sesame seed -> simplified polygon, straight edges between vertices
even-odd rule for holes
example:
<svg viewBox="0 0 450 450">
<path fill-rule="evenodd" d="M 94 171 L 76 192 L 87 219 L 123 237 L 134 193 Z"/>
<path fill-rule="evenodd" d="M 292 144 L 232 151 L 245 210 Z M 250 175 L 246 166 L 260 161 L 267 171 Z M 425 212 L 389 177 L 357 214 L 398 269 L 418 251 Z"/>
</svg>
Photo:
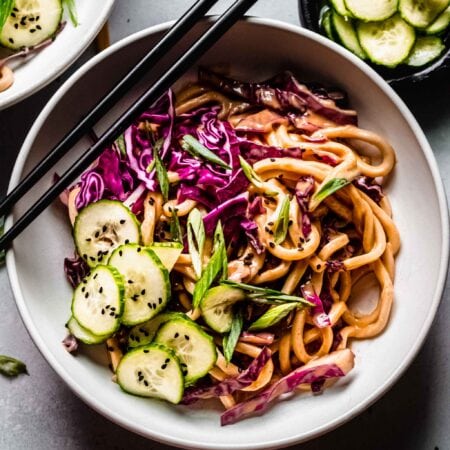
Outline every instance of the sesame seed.
<svg viewBox="0 0 450 450">
<path fill-rule="evenodd" d="M 271 248 L 275 248 L 275 243 L 274 242 L 270 242 L 269 244 Z"/>
<path fill-rule="evenodd" d="M 159 298 L 158 301 L 159 304 L 162 304 L 162 298 Z"/>
<path fill-rule="evenodd" d="M 86 291 L 85 298 L 87 299 L 89 297 L 89 293 L 87 292 Z"/>
<path fill-rule="evenodd" d="M 81 290 L 83 292 L 85 292 L 86 288 L 86 287 L 83 286 Z"/>
<path fill-rule="evenodd" d="M 270 221 L 272 222 L 268 222 L 269 227 L 270 226 L 273 226 L 274 224 L 274 222 Z"/>
<path fill-rule="evenodd" d="M 119 256 L 122 256 L 123 253 L 122 250 L 119 250 Z"/>
<path fill-rule="evenodd" d="M 127 239 L 124 241 L 126 245 L 127 244 L 129 243 L 129 239 Z"/>
<path fill-rule="evenodd" d="M 12 44 L 14 44 L 14 40 L 11 38 L 9 38 L 9 42 Z"/>
<path fill-rule="evenodd" d="M 174 338 L 178 338 L 179 337 L 179 333 L 177 331 L 174 336 Z"/>
<path fill-rule="evenodd" d="M 36 25 L 36 29 L 41 30 L 42 30 L 41 26 L 40 25 Z"/>
<path fill-rule="evenodd" d="M 129 284 L 133 284 L 133 280 L 129 279 L 128 282 Z"/>
<path fill-rule="evenodd" d="M 317 269 L 321 270 L 319 269 L 321 269 L 321 264 L 317 264 Z"/>
<path fill-rule="evenodd" d="M 113 313 L 112 311 L 109 315 L 112 317 L 116 316 L 115 315 L 114 311 Z"/>
<path fill-rule="evenodd" d="M 109 352 L 113 352 L 115 350 L 114 347 L 110 346 L 108 346 L 107 349 Z"/>
<path fill-rule="evenodd" d="M 119 223 L 123 225 L 124 223 L 125 225 L 126 221 L 127 220 L 123 219 L 122 220 L 121 219 Z"/>
<path fill-rule="evenodd" d="M 144 288 L 141 292 L 141 295 L 145 295 L 146 291 Z"/>
<path fill-rule="evenodd" d="M 102 227 L 102 231 L 105 232 L 106 232 L 107 228 L 107 226 L 105 225 Z"/>
<path fill-rule="evenodd" d="M 147 388 L 148 384 L 148 383 L 145 379 L 144 381 L 144 384 Z"/>
<path fill-rule="evenodd" d="M 147 303 L 147 305 L 151 310 L 152 308 L 152 304 L 151 303 Z"/>
<path fill-rule="evenodd" d="M 146 349 L 142 351 L 145 353 L 149 353 L 149 350 Z"/>
<path fill-rule="evenodd" d="M 14 18 L 16 18 L 16 14 L 13 12 L 11 12 L 10 16 Z"/>
<path fill-rule="evenodd" d="M 15 30 L 16 29 L 20 28 L 19 27 L 19 26 L 16 22 L 14 25 Z"/>
<path fill-rule="evenodd" d="M 100 233 L 98 230 L 95 234 L 95 237 L 98 238 L 100 234 Z"/>
<path fill-rule="evenodd" d="M 105 313 L 105 309 L 102 309 L 101 312 L 102 315 L 106 314 Z"/>
<path fill-rule="evenodd" d="M 270 158 L 271 163 L 272 162 L 275 162 L 275 158 Z"/>
<path fill-rule="evenodd" d="M 93 277 L 94 280 L 97 278 L 98 274 L 97 272 Z"/>
<path fill-rule="evenodd" d="M 138 253 L 141 252 L 141 247 L 138 247 L 137 250 Z"/>
<path fill-rule="evenodd" d="M 167 364 L 164 363 L 161 367 L 162 370 L 165 370 L 167 368 Z"/>
<path fill-rule="evenodd" d="M 184 337 L 186 340 L 190 340 L 190 337 L 188 335 L 184 335 Z"/>
<path fill-rule="evenodd" d="M 167 364 L 171 361 L 170 360 L 168 357 L 165 361 L 165 364 Z"/>
</svg>

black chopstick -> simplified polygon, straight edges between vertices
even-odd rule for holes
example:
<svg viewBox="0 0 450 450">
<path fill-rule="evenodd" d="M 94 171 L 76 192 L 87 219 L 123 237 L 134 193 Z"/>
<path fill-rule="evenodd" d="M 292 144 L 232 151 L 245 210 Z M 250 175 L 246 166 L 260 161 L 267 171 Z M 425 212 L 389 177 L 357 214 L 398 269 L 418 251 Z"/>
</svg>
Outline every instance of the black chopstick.
<svg viewBox="0 0 450 450">
<path fill-rule="evenodd" d="M 122 98 L 124 94 L 140 80 L 173 46 L 177 42 L 195 25 L 218 0 L 198 0 L 168 31 L 150 52 L 102 99 L 46 156 L 5 198 L 0 201 L 0 216 L 8 213 L 15 203 L 19 200 L 82 138 L 94 125 L 103 116 Z"/>
<path fill-rule="evenodd" d="M 209 50 L 220 37 L 238 21 L 257 0 L 237 0 L 225 13 L 221 15 L 205 33 L 181 56 L 179 60 L 148 89 L 142 97 L 138 100 L 100 137 L 98 142 L 89 148 L 74 165 L 69 168 L 56 183 L 43 194 L 37 201 L 0 239 L 0 250 L 6 249 L 13 240 L 48 206 L 56 199 L 61 192 L 79 177 L 82 173 L 102 152 L 106 146 L 111 144 L 117 136 L 125 130 L 131 121 L 162 96 L 180 76 L 184 74 L 204 53 Z"/>
</svg>

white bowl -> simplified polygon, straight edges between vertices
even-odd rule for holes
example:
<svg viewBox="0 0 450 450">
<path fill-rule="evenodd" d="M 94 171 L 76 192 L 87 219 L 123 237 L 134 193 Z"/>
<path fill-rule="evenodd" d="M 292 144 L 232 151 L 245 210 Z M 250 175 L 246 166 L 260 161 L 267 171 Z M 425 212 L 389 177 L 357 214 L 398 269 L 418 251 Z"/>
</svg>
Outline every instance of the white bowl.
<svg viewBox="0 0 450 450">
<path fill-rule="evenodd" d="M 89 45 L 98 33 L 108 18 L 114 4 L 114 0 L 93 1 L 89 0 L 77 0 L 76 5 L 79 25 L 75 28 L 69 19 L 65 28 L 51 45 L 27 60 L 20 62 L 16 60 L 10 67 L 15 67 L 14 72 L 15 81 L 11 87 L 0 94 L 0 111 L 24 99 L 38 91 L 63 73 L 82 53 Z"/>
<path fill-rule="evenodd" d="M 423 133 L 407 108 L 390 87 L 371 69 L 347 51 L 316 34 L 283 23 L 261 19 L 250 19 L 235 26 L 202 60 L 202 64 L 226 63 L 234 74 L 250 79 L 260 79 L 288 68 L 299 74 L 335 83 L 348 91 L 353 106 L 358 110 L 361 125 L 381 133 L 391 141 L 397 152 L 398 164 L 387 188 L 403 243 L 397 262 L 397 275 L 395 285 L 395 305 L 386 331 L 378 338 L 352 343 L 356 357 L 356 367 L 349 377 L 317 397 L 299 394 L 287 401 L 277 402 L 263 417 L 254 417 L 231 426 L 220 428 L 218 410 L 180 407 L 124 394 L 110 379 L 110 373 L 95 351 L 73 357 L 62 348 L 61 340 L 65 334 L 64 324 L 69 315 L 71 291 L 64 277 L 62 266 L 63 258 L 73 251 L 70 228 L 62 208 L 56 205 L 48 209 L 23 233 L 7 256 L 8 270 L 20 313 L 34 341 L 50 364 L 75 393 L 96 410 L 121 426 L 147 437 L 186 448 L 249 449 L 278 447 L 307 440 L 333 429 L 361 412 L 388 390 L 409 365 L 419 349 L 430 327 L 443 290 L 448 259 L 449 227 L 444 193 L 434 157 Z M 94 58 L 74 74 L 51 99 L 36 121 L 23 146 L 13 173 L 11 187 L 34 165 L 77 119 L 88 105 L 93 103 L 156 39 L 168 25 L 164 24 L 130 36 Z M 58 171 L 78 154 L 85 141 L 59 166 Z M 22 203 L 14 213 L 14 218 L 27 206 Z M 99 127 L 98 132 L 111 120 L 112 113 Z M 135 92 L 128 95 L 127 102 L 133 101 Z M 40 186 L 49 186 L 50 178 Z M 36 197 L 37 188 L 30 197 Z"/>
</svg>

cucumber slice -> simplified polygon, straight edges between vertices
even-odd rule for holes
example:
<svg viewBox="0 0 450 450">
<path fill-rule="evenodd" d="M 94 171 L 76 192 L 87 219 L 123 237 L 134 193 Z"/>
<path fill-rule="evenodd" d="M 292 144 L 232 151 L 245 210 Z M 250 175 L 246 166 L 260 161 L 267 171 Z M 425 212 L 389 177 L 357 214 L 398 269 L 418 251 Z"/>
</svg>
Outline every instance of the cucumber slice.
<svg viewBox="0 0 450 450">
<path fill-rule="evenodd" d="M 80 325 L 73 316 L 69 320 L 66 325 L 70 333 L 74 336 L 80 341 L 86 344 L 92 345 L 96 344 L 100 344 L 104 342 L 108 339 L 109 335 L 103 336 L 98 336 L 90 332 L 85 328 Z"/>
<path fill-rule="evenodd" d="M 0 37 L 0 44 L 13 50 L 17 50 L 23 47 L 32 47 L 42 42 L 55 34 L 61 21 L 63 9 L 60 0 L 15 0 L 13 9 L 1 30 Z"/>
<path fill-rule="evenodd" d="M 405 63 L 410 66 L 418 67 L 422 66 L 431 62 L 440 56 L 445 49 L 445 45 L 439 37 L 435 36 L 424 36 L 417 39 L 415 44 L 408 58 Z"/>
<path fill-rule="evenodd" d="M 74 239 L 78 254 L 92 267 L 107 261 L 111 252 L 120 245 L 126 243 L 137 243 L 140 239 L 139 225 L 134 214 L 119 201 L 109 200 L 101 200 L 84 207 L 77 216 L 74 225 Z"/>
<path fill-rule="evenodd" d="M 229 332 L 231 327 L 233 318 L 233 305 L 237 302 L 245 299 L 245 295 L 242 290 L 223 285 L 215 287 L 208 290 L 200 303 L 201 314 L 206 323 L 215 331 L 221 333 Z"/>
<path fill-rule="evenodd" d="M 330 2 L 332 6 L 336 12 L 343 16 L 350 16 L 351 14 L 349 10 L 347 8 L 344 0 L 330 0 Z"/>
<path fill-rule="evenodd" d="M 128 347 L 133 348 L 148 344 L 152 342 L 157 331 L 162 324 L 174 318 L 178 317 L 187 319 L 186 315 L 182 313 L 172 312 L 168 312 L 166 313 L 162 313 L 153 318 L 146 322 L 135 326 L 130 330 L 128 338 Z"/>
<path fill-rule="evenodd" d="M 398 5 L 398 0 L 345 0 L 345 5 L 346 7 L 354 17 L 366 22 L 373 21 L 382 21 L 392 16 L 397 11 Z"/>
<path fill-rule="evenodd" d="M 78 285 L 73 294 L 72 307 L 72 314 L 78 323 L 89 332 L 98 336 L 111 336 L 119 327 L 123 309 L 123 302 L 124 286 L 122 277 L 115 268 L 107 266 L 99 265 Z"/>
<path fill-rule="evenodd" d="M 372 62 L 389 67 L 394 67 L 406 60 L 415 42 L 415 30 L 398 15 L 381 22 L 374 22 L 368 23 L 360 22 L 357 26 L 357 33 L 361 46 Z"/>
<path fill-rule="evenodd" d="M 438 34 L 442 32 L 449 26 L 450 22 L 450 6 L 446 9 L 424 30 L 426 34 L 431 35 Z"/>
<path fill-rule="evenodd" d="M 329 8 L 321 13 L 320 20 L 320 27 L 325 33 L 328 38 L 334 41 L 336 40 L 333 30 L 333 28 L 331 18 L 332 11 Z"/>
<path fill-rule="evenodd" d="M 341 43 L 349 50 L 355 54 L 362 59 L 366 59 L 366 55 L 364 51 L 361 47 L 359 42 L 351 19 L 343 17 L 336 13 L 337 12 L 332 12 L 331 18 L 333 27 Z"/>
<path fill-rule="evenodd" d="M 160 343 L 173 349 L 181 361 L 181 365 L 185 378 L 186 385 L 191 384 L 201 377 L 205 376 L 214 365 L 217 358 L 217 351 L 212 337 L 206 333 L 193 321 L 179 318 L 175 318 L 162 325 L 158 331 L 155 338 L 155 342 Z"/>
<path fill-rule="evenodd" d="M 118 383 L 125 392 L 135 395 L 145 397 L 151 397 L 166 400 L 172 403 L 179 403 L 182 398 L 184 390 L 184 381 L 179 360 L 172 350 L 162 345 L 155 344 L 151 344 L 146 346 L 140 347 L 125 354 L 118 365 L 116 373 Z"/>
<path fill-rule="evenodd" d="M 400 0 L 399 7 L 399 11 L 403 19 L 416 28 L 426 28 L 436 19 L 438 15 L 446 9 L 449 5 L 448 0 Z"/>
<path fill-rule="evenodd" d="M 109 264 L 117 269 L 124 278 L 125 288 L 124 303 L 125 301 L 122 323 L 126 325 L 134 325 L 142 323 L 157 315 L 166 305 L 170 297 L 170 288 L 169 275 L 167 270 L 153 251 L 147 248 L 134 244 L 126 244 L 117 248 L 112 254 L 109 260 Z"/>
<path fill-rule="evenodd" d="M 175 264 L 183 250 L 182 244 L 175 242 L 154 242 L 149 248 L 155 252 L 155 253 L 169 272 L 172 270 Z"/>
</svg>

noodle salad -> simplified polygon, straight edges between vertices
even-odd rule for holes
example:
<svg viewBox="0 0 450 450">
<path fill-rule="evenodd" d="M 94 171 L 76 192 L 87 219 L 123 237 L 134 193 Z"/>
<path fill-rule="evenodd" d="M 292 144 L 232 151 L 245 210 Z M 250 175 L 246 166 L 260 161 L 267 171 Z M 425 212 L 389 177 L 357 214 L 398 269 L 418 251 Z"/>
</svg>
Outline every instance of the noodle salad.
<svg viewBox="0 0 450 450">
<path fill-rule="evenodd" d="M 72 353 L 82 344 L 106 344 L 114 380 L 127 393 L 188 405 L 200 400 L 215 399 L 225 406 L 220 423 L 226 426 L 267 408 L 270 403 L 285 393 L 302 390 L 318 393 L 353 369 L 355 357 L 349 347 L 353 339 L 370 339 L 383 331 L 387 324 L 393 302 L 394 258 L 401 245 L 388 200 L 380 184 L 395 166 L 395 151 L 381 136 L 357 126 L 357 113 L 349 108 L 347 96 L 340 90 L 316 84 L 302 84 L 288 71 L 262 83 L 239 82 L 202 67 L 197 81 L 174 94 L 171 90 L 143 114 L 120 136 L 61 198 L 67 209 L 72 226 L 76 252 L 64 262 L 65 273 L 74 290 L 64 346 Z M 370 277 L 377 281 L 380 296 L 372 312 L 361 314 L 350 306 L 354 286 Z M 378 157 L 370 159 L 362 149 L 370 145 Z"/>
</svg>

